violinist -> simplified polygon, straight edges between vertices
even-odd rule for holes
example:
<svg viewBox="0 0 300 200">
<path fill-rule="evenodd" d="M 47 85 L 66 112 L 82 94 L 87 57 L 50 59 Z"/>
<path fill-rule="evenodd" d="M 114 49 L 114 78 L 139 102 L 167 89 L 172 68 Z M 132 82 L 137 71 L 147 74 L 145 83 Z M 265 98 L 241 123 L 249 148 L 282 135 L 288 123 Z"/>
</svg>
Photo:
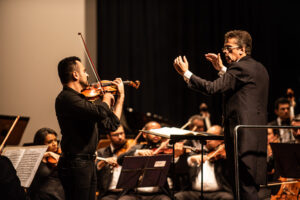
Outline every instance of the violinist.
<svg viewBox="0 0 300 200">
<path fill-rule="evenodd" d="M 189 124 L 188 126 L 189 130 L 198 132 L 202 132 L 206 131 L 206 129 L 205 118 L 203 116 L 199 115 L 192 115 L 188 120 Z M 185 144 L 189 146 L 191 146 L 195 147 L 199 149 L 201 149 L 202 145 L 201 146 L 200 140 L 187 140 Z"/>
<path fill-rule="evenodd" d="M 287 98 L 281 97 L 275 101 L 275 107 L 274 111 L 277 117 L 276 119 L 268 123 L 269 125 L 273 125 L 282 126 L 287 125 L 287 126 L 291 125 L 290 110 L 290 102 Z M 279 135 L 280 141 L 280 142 L 284 143 L 289 142 L 293 142 L 294 138 L 290 130 L 288 129 L 273 129 L 274 133 Z"/>
<path fill-rule="evenodd" d="M 143 132 L 143 137 L 145 138 L 146 142 L 145 144 L 138 144 L 134 146 L 129 150 L 125 153 L 120 155 L 118 158 L 118 162 L 121 166 L 125 156 L 148 156 L 153 155 L 153 148 L 156 148 L 155 149 L 159 147 L 162 141 L 161 137 L 146 133 Z M 170 200 L 170 198 L 168 192 L 168 188 L 164 187 L 165 188 L 151 187 L 139 187 L 135 192 L 133 191 L 129 192 L 130 199 L 136 200 L 141 199 L 146 200 L 150 199 L 157 200 Z M 161 128 L 161 126 L 158 122 L 154 121 L 149 121 L 143 128 L 143 130 L 148 130 Z"/>
<path fill-rule="evenodd" d="M 58 146 L 57 137 L 57 133 L 53 129 L 47 128 L 40 128 L 36 133 L 34 137 L 34 145 L 47 145 L 48 147 L 47 151 L 44 154 L 44 156 L 31 185 L 28 191 L 31 199 L 34 200 L 44 199 L 45 200 L 64 200 L 64 191 L 62 185 L 58 176 L 57 165 L 60 155 L 60 150 Z"/>
<path fill-rule="evenodd" d="M 97 185 L 99 192 L 98 200 L 110 200 L 117 199 L 120 194 L 122 190 L 116 189 L 116 187 L 121 170 L 121 166 L 117 164 L 117 155 L 120 150 L 125 146 L 126 142 L 126 138 L 124 130 L 122 124 L 116 131 L 107 133 L 107 137 L 112 143 L 107 147 L 102 148 L 97 151 L 97 157 L 105 158 L 105 160 L 96 160 L 97 172 Z"/>
<path fill-rule="evenodd" d="M 226 155 L 224 145 L 222 140 L 208 140 L 206 146 L 208 153 L 204 156 L 203 173 L 204 171 L 203 178 L 204 182 L 203 183 L 204 199 L 223 199 L 225 200 L 234 199 L 232 193 L 230 185 L 228 181 L 227 173 L 224 168 L 225 159 Z M 190 167 L 190 176 L 192 184 L 191 189 L 187 191 L 183 191 L 175 194 L 176 199 L 181 200 L 196 200 L 200 199 L 201 195 L 201 159 L 201 155 L 197 154 L 189 157 L 187 161 Z M 211 133 L 217 135 L 223 135 L 222 128 L 218 125 L 212 125 L 206 132 Z"/>
<path fill-rule="evenodd" d="M 98 134 L 107 131 L 115 131 L 120 125 L 120 118 L 125 97 L 124 92 L 124 86 L 120 78 L 115 79 L 112 84 L 116 86 L 118 94 L 116 98 L 110 93 L 106 93 L 101 96 L 103 98 L 93 102 L 88 101 L 81 91 L 88 87 L 88 77 L 85 66 L 83 65 L 78 57 L 73 56 L 62 59 L 58 65 L 58 75 L 63 86 L 62 90 L 56 99 L 55 106 L 56 114 L 59 124 L 61 130 L 62 138 L 61 144 L 62 154 L 58 164 L 59 176 L 62 182 L 67 200 L 94 200 L 96 196 L 97 179 L 96 174 L 95 160 L 96 156 L 95 154 L 98 142 Z"/>
</svg>

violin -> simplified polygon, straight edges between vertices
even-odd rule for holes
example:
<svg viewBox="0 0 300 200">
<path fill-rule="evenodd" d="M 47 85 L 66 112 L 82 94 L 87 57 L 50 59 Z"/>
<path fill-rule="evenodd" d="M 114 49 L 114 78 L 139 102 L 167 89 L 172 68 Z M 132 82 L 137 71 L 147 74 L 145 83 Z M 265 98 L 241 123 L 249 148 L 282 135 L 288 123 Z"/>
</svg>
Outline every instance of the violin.
<svg viewBox="0 0 300 200">
<path fill-rule="evenodd" d="M 99 99 L 99 97 L 103 95 L 107 92 L 115 93 L 116 95 L 117 91 L 117 87 L 110 81 L 101 81 L 100 77 L 91 58 L 86 44 L 81 33 L 79 31 L 78 35 L 80 36 L 82 42 L 83 48 L 84 46 L 84 51 L 87 56 L 89 62 L 93 73 L 94 74 L 97 81 L 96 83 L 92 84 L 85 89 L 82 90 L 81 93 L 82 94 L 90 101 L 94 101 L 98 99 Z M 139 81 L 134 81 L 136 82 L 130 81 L 123 81 L 124 86 L 125 85 L 129 85 L 136 88 L 136 89 L 139 87 L 140 83 Z"/>
<path fill-rule="evenodd" d="M 221 144 L 213 151 L 209 153 L 207 154 L 209 155 L 207 155 L 205 160 L 213 161 L 226 156 L 225 148 L 225 144 L 223 143 Z"/>
<path fill-rule="evenodd" d="M 108 92 L 114 94 L 112 95 L 116 95 L 117 93 L 117 86 L 112 83 L 112 81 L 104 80 L 102 81 L 99 82 L 101 83 L 95 83 L 82 90 L 81 93 L 82 94 L 90 101 L 94 101 L 98 99 L 99 99 L 99 97 Z M 140 81 L 137 80 L 133 82 L 134 81 L 130 81 L 126 80 L 128 81 L 123 81 L 123 84 L 126 85 L 133 87 L 136 89 L 138 89 L 140 85 Z"/>
<path fill-rule="evenodd" d="M 156 151 L 156 154 L 172 154 L 173 152 L 173 146 L 170 144 L 166 144 L 168 145 L 164 148 L 160 148 L 162 149 L 157 150 L 159 148 L 154 148 L 151 150 L 155 152 Z M 201 150 L 195 147 L 190 146 L 186 145 L 183 145 L 182 148 L 184 149 L 188 149 L 194 152 L 198 152 L 198 154 Z"/>
<path fill-rule="evenodd" d="M 52 156 L 51 155 L 50 153 L 50 157 L 49 155 L 46 159 L 46 164 L 47 162 L 50 166 L 54 167 L 57 166 L 58 160 L 58 159 Z M 58 148 L 56 152 L 53 152 L 59 155 L 61 155 L 62 151 L 61 148 Z"/>
</svg>

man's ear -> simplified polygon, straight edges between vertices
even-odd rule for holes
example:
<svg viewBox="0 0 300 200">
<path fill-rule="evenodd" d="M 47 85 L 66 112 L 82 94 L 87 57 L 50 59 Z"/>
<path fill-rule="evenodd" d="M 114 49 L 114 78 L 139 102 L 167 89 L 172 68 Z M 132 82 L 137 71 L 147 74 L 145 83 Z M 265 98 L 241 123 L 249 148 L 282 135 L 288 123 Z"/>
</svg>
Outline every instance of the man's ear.
<svg viewBox="0 0 300 200">
<path fill-rule="evenodd" d="M 241 47 L 243 48 L 240 48 L 240 50 L 239 54 L 242 55 L 243 53 L 247 54 L 246 53 L 245 47 Z"/>
<path fill-rule="evenodd" d="M 146 134 L 148 133 L 143 132 L 142 134 L 145 139 L 146 139 Z"/>
<path fill-rule="evenodd" d="M 277 116 L 278 114 L 278 109 L 275 109 L 274 111 Z"/>
<path fill-rule="evenodd" d="M 108 134 L 106 134 L 107 139 L 111 140 L 110 139 L 110 135 Z"/>
<path fill-rule="evenodd" d="M 77 71 L 73 71 L 72 73 L 72 77 L 74 81 L 78 80 L 79 78 L 79 73 Z"/>
</svg>

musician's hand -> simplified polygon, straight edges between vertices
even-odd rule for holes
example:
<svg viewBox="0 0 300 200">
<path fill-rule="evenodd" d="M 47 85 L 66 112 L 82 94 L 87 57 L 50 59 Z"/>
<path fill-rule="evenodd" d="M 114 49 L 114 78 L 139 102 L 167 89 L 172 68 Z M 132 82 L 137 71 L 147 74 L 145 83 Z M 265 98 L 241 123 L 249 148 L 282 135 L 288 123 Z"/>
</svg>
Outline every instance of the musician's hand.
<svg viewBox="0 0 300 200">
<path fill-rule="evenodd" d="M 107 163 L 105 161 L 101 160 L 99 162 L 98 161 L 96 165 L 97 169 L 97 170 L 101 170 Z"/>
<path fill-rule="evenodd" d="M 185 72 L 189 69 L 189 64 L 185 56 L 183 56 L 183 59 L 181 56 L 177 56 L 179 57 L 175 58 L 173 65 L 176 70 L 179 74 L 183 76 Z"/>
<path fill-rule="evenodd" d="M 184 153 L 183 142 L 178 142 L 176 143 L 175 143 L 174 147 L 175 153 L 174 151 L 174 156 L 175 158 L 179 157 Z"/>
<path fill-rule="evenodd" d="M 109 107 L 110 109 L 114 104 L 115 100 L 113 95 L 110 93 L 105 93 L 103 96 L 102 102 L 105 102 Z"/>
<path fill-rule="evenodd" d="M 117 86 L 118 92 L 120 96 L 120 97 L 124 97 L 124 93 L 125 95 L 124 90 L 124 86 L 123 82 L 121 78 L 117 78 L 113 81 L 112 82 L 113 84 Z"/>
<path fill-rule="evenodd" d="M 218 71 L 220 71 L 222 68 L 224 66 L 219 52 L 218 54 L 219 55 L 217 55 L 213 53 L 207 53 L 209 54 L 205 54 L 206 59 L 211 62 L 214 68 Z"/>
<path fill-rule="evenodd" d="M 106 162 L 111 166 L 116 167 L 118 166 L 117 159 L 116 157 L 108 157 L 110 158 L 106 158 Z"/>
<path fill-rule="evenodd" d="M 201 161 L 202 159 L 201 158 L 202 156 L 200 154 L 196 155 L 190 156 L 190 160 L 194 165 L 199 166 L 201 165 Z M 207 161 L 206 160 L 206 157 L 204 156 L 203 155 L 203 162 Z"/>
<path fill-rule="evenodd" d="M 105 162 L 104 160 L 100 160 L 97 164 L 97 169 L 99 170 L 105 166 L 106 165 L 110 165 L 112 167 L 116 167 L 118 166 L 117 159 L 116 157 L 107 157 L 109 158 L 105 158 Z"/>
<path fill-rule="evenodd" d="M 50 151 L 48 151 L 44 153 L 42 161 L 45 163 L 47 163 L 47 158 L 50 157 L 54 158 L 57 162 L 58 161 L 60 157 L 60 155 Z"/>
<path fill-rule="evenodd" d="M 140 156 L 149 156 L 153 155 L 153 151 L 148 149 L 138 149 L 140 150 L 136 150 L 135 155 Z"/>
</svg>

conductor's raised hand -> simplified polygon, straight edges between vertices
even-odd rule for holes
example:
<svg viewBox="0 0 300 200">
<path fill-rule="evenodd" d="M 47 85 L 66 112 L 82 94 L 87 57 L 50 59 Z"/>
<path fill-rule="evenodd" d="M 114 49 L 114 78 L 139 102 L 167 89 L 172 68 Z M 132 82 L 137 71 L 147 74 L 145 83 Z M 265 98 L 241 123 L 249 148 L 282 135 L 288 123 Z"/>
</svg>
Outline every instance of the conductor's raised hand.
<svg viewBox="0 0 300 200">
<path fill-rule="evenodd" d="M 217 55 L 213 53 L 208 53 L 206 54 L 205 55 L 206 59 L 211 62 L 214 67 L 217 71 L 220 71 L 222 68 L 224 66 L 219 52 L 218 54 L 219 55 Z"/>
<path fill-rule="evenodd" d="M 175 58 L 174 63 L 173 62 L 174 67 L 179 74 L 183 76 L 185 72 L 189 69 L 189 65 L 187 60 L 185 56 L 183 56 L 183 59 L 181 56 L 177 56 L 179 57 Z"/>
</svg>

